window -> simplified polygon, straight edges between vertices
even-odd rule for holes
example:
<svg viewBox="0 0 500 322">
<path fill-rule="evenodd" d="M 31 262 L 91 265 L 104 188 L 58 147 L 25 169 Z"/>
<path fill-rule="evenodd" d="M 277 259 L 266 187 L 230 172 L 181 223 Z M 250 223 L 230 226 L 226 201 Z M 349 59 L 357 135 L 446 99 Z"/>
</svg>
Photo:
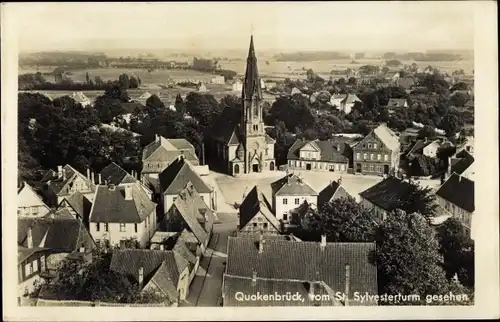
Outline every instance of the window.
<svg viewBox="0 0 500 322">
<path fill-rule="evenodd" d="M 295 205 L 299 205 L 300 201 L 299 198 L 295 198 Z"/>
<path fill-rule="evenodd" d="M 95 239 L 95 242 L 98 248 L 100 247 L 100 239 Z"/>
<path fill-rule="evenodd" d="M 343 171 L 347 170 L 345 169 L 345 165 L 342 165 L 341 168 L 342 172 Z"/>
<path fill-rule="evenodd" d="M 203 201 L 205 201 L 204 196 L 200 196 Z"/>
<path fill-rule="evenodd" d="M 136 222 L 134 225 L 134 230 L 136 234 L 138 231 L 138 226 Z"/>
<path fill-rule="evenodd" d="M 363 155 L 363 159 L 366 160 L 368 158 L 367 153 L 364 153 Z"/>
<path fill-rule="evenodd" d="M 377 154 L 377 160 L 380 161 L 381 159 L 381 154 Z"/>
<path fill-rule="evenodd" d="M 268 155 L 269 152 L 269 148 L 266 148 L 265 151 L 265 155 Z"/>
<path fill-rule="evenodd" d="M 374 169 L 374 165 L 372 164 L 370 164 L 370 171 L 372 171 L 373 173 Z"/>
<path fill-rule="evenodd" d="M 370 142 L 368 145 L 369 150 L 370 149 L 372 148 L 372 144 Z"/>
<path fill-rule="evenodd" d="M 388 156 L 386 153 L 384 156 L 384 161 L 388 161 Z"/>
<path fill-rule="evenodd" d="M 38 270 L 38 261 L 36 260 L 32 262 L 33 264 L 33 272 L 37 272 Z"/>
<path fill-rule="evenodd" d="M 370 155 L 370 159 L 373 160 L 375 159 L 375 155 L 373 153 Z"/>
<path fill-rule="evenodd" d="M 100 223 L 96 223 L 96 231 L 99 232 L 100 230 Z"/>
<path fill-rule="evenodd" d="M 175 202 L 177 198 L 177 196 L 175 196 L 174 198 L 173 196 L 172 202 Z"/>
<path fill-rule="evenodd" d="M 263 221 L 262 217 L 258 217 L 257 220 L 258 222 L 262 222 Z"/>
<path fill-rule="evenodd" d="M 268 229 L 268 223 L 263 223 L 263 227 L 264 229 Z"/>
<path fill-rule="evenodd" d="M 288 215 L 289 214 L 285 213 L 283 215 L 283 220 L 286 221 L 288 220 Z"/>
<path fill-rule="evenodd" d="M 257 223 L 253 223 L 253 227 L 256 228 L 258 224 Z"/>
<path fill-rule="evenodd" d="M 108 223 L 106 223 L 104 224 L 105 232 L 108 232 L 109 231 L 109 227 Z"/>
<path fill-rule="evenodd" d="M 45 270 L 45 255 L 42 255 L 40 259 L 40 261 L 41 271 L 44 272 Z"/>
<path fill-rule="evenodd" d="M 119 227 L 120 231 L 121 232 L 125 232 L 126 230 L 126 224 L 124 223 L 120 223 L 120 229 Z"/>
<path fill-rule="evenodd" d="M 361 157 L 360 153 L 357 153 L 356 155 L 356 159 L 360 159 Z"/>
<path fill-rule="evenodd" d="M 284 198 L 283 201 L 283 205 L 287 205 L 287 198 Z"/>
<path fill-rule="evenodd" d="M 373 149 L 377 149 L 377 145 L 375 142 L 373 145 Z"/>
<path fill-rule="evenodd" d="M 27 276 L 32 274 L 32 267 L 31 263 L 29 263 L 25 265 L 25 275 Z"/>
<path fill-rule="evenodd" d="M 307 152 L 307 158 L 310 158 L 311 157 L 311 153 L 309 152 Z"/>
</svg>

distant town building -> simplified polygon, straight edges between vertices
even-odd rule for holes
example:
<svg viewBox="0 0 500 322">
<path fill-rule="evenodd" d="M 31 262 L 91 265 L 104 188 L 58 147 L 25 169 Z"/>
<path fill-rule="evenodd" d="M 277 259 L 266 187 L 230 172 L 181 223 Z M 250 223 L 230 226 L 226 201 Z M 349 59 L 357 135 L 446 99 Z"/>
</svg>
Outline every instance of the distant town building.
<svg viewBox="0 0 500 322">
<path fill-rule="evenodd" d="M 216 75 L 218 76 L 214 76 L 211 80 L 211 83 L 214 84 L 225 84 L 225 77 L 221 75 Z"/>
<path fill-rule="evenodd" d="M 74 92 L 69 96 L 73 99 L 78 103 L 79 103 L 84 107 L 91 105 L 92 101 L 82 92 Z"/>
<path fill-rule="evenodd" d="M 243 84 L 240 80 L 236 80 L 232 85 L 232 91 L 235 92 L 241 92 L 243 88 Z"/>
<path fill-rule="evenodd" d="M 341 94 L 337 95 L 332 95 L 331 99 L 330 100 L 330 105 L 331 105 L 342 111 L 346 114 L 349 114 L 354 106 L 356 102 L 362 102 L 356 95 L 352 94 Z"/>
<path fill-rule="evenodd" d="M 287 155 L 288 163 L 288 168 L 292 170 L 332 171 L 339 172 L 346 172 L 349 166 L 349 158 L 342 154 L 346 146 L 342 143 L 336 143 L 329 140 L 319 141 L 321 140 L 312 140 L 310 141 L 299 139 L 290 147 Z"/>
<path fill-rule="evenodd" d="M 318 207 L 321 207 L 326 204 L 336 199 L 342 198 L 346 198 L 351 197 L 347 191 L 346 191 L 342 185 L 342 181 L 343 180 L 339 179 L 336 181 L 331 181 L 324 189 L 319 192 L 318 197 Z"/>
</svg>

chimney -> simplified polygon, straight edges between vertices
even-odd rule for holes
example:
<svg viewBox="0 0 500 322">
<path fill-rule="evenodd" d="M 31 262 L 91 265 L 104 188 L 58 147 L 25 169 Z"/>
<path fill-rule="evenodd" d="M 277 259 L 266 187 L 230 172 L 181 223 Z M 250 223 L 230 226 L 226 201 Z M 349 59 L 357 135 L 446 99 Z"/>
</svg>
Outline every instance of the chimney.
<svg viewBox="0 0 500 322">
<path fill-rule="evenodd" d="M 155 142 L 159 142 L 160 140 L 160 138 L 158 134 L 155 134 Z"/>
<path fill-rule="evenodd" d="M 98 180 L 97 178 L 98 182 L 96 183 L 101 184 L 102 184 L 101 173 L 98 173 Z"/>
<path fill-rule="evenodd" d="M 128 185 L 126 185 L 124 191 L 125 189 L 125 200 L 131 200 L 133 199 L 132 192 L 132 187 Z"/>
<path fill-rule="evenodd" d="M 163 251 L 164 249 L 164 244 L 160 244 L 159 249 Z"/>
<path fill-rule="evenodd" d="M 110 191 L 114 191 L 115 189 L 115 185 L 113 184 L 109 184 L 108 187 Z"/>
<path fill-rule="evenodd" d="M 90 179 L 90 172 L 91 174 L 90 168 L 87 168 L 87 179 Z"/>
<path fill-rule="evenodd" d="M 60 164 L 58 167 L 58 178 L 62 178 L 63 174 L 62 166 Z"/>
<path fill-rule="evenodd" d="M 326 235 L 321 235 L 321 241 L 320 245 L 322 248 L 326 247 L 327 240 Z"/>
<path fill-rule="evenodd" d="M 201 153 L 202 151 L 201 160 L 202 158 L 201 162 L 201 165 L 205 165 L 205 149 L 204 142 L 202 142 L 202 149 Z"/>
<path fill-rule="evenodd" d="M 340 186 L 342 182 L 342 177 L 339 177 L 338 181 L 337 181 Z"/>
<path fill-rule="evenodd" d="M 94 172 L 91 172 L 91 179 L 90 177 L 92 184 L 96 184 L 95 179 Z"/>
<path fill-rule="evenodd" d="M 254 270 L 252 274 L 252 286 L 255 286 L 257 281 L 256 282 L 257 276 L 257 271 Z"/>
<path fill-rule="evenodd" d="M 144 271 L 143 267 L 140 267 L 138 273 L 138 283 L 141 289 L 142 289 L 144 276 Z"/>
<path fill-rule="evenodd" d="M 79 248 L 79 252 L 81 253 L 85 253 L 85 247 L 83 245 Z"/>
<path fill-rule="evenodd" d="M 33 248 L 33 244 L 32 231 L 31 226 L 29 229 L 28 227 L 27 234 L 27 248 Z"/>
<path fill-rule="evenodd" d="M 349 264 L 345 264 L 345 291 L 344 291 L 346 299 L 344 305 L 347 306 L 348 306 L 348 300 L 350 288 L 350 266 Z"/>
<path fill-rule="evenodd" d="M 461 182 L 462 177 L 460 174 L 458 177 L 458 182 Z"/>
<path fill-rule="evenodd" d="M 446 170 L 447 175 L 451 175 L 451 157 L 448 157 L 448 159 L 447 172 Z"/>
</svg>

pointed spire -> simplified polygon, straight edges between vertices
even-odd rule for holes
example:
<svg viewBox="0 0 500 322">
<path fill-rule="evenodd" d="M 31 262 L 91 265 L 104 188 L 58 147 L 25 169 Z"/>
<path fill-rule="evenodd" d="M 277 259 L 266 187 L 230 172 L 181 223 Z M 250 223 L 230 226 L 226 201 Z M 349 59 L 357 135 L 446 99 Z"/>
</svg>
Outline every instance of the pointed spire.
<svg viewBox="0 0 500 322">
<path fill-rule="evenodd" d="M 251 60 L 252 59 L 256 60 L 256 56 L 255 51 L 253 39 L 253 33 L 251 36 L 249 50 L 247 60 Z"/>
<path fill-rule="evenodd" d="M 262 98 L 262 90 L 260 85 L 260 81 L 258 73 L 257 62 L 254 45 L 253 39 L 253 35 L 251 35 L 249 50 L 247 59 L 247 63 L 244 82 L 243 85 L 243 91 L 242 95 L 243 99 L 251 99 L 255 93 L 260 98 Z"/>
</svg>

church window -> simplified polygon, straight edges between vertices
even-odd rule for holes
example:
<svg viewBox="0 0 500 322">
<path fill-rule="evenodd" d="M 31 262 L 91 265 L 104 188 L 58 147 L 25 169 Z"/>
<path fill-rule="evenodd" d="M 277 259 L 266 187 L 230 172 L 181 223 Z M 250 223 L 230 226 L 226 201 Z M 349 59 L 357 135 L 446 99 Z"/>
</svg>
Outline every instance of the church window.
<svg viewBox="0 0 500 322">
<path fill-rule="evenodd" d="M 256 117 L 258 116 L 258 108 L 255 106 L 254 105 L 253 112 L 253 116 Z"/>
</svg>

